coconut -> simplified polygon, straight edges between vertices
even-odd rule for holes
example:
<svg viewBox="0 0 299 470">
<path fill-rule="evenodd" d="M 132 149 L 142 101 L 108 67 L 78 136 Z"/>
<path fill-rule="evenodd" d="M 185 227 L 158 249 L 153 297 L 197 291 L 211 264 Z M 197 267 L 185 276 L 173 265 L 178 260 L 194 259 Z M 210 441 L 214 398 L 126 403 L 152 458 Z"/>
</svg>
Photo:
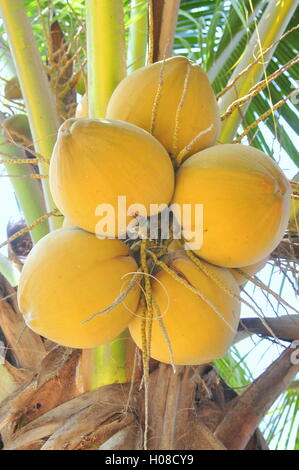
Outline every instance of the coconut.
<svg viewBox="0 0 299 470">
<path fill-rule="evenodd" d="M 253 276 L 265 267 L 269 259 L 269 256 L 261 261 L 252 265 L 244 267 L 239 271 L 239 268 L 229 268 L 229 270 L 240 287 L 245 284 L 248 280 L 246 276 L 240 272 L 241 271 L 249 276 Z M 177 253 L 184 254 L 184 251 L 179 243 L 174 239 L 168 246 L 167 251 L 170 253 L 176 252 Z"/>
<path fill-rule="evenodd" d="M 170 154 L 177 156 L 180 151 L 188 147 L 184 156 L 186 158 L 194 153 L 215 144 L 219 135 L 220 125 L 219 113 L 215 96 L 206 74 L 198 65 L 183 57 L 177 56 L 141 68 L 131 74 L 119 83 L 112 95 L 107 108 L 107 117 L 109 118 L 125 120 L 137 125 L 150 132 L 160 141 Z"/>
<path fill-rule="evenodd" d="M 74 224 L 90 232 L 95 232 L 102 236 L 117 237 L 125 237 L 129 222 L 133 224 L 137 216 L 144 217 L 159 213 L 170 202 L 174 188 L 174 170 L 170 159 L 166 151 L 158 141 L 147 132 L 129 123 L 114 120 L 70 119 L 61 126 L 50 164 L 50 186 L 55 203 L 64 215 L 72 220 Z"/>
<path fill-rule="evenodd" d="M 122 241 L 106 239 L 100 240 L 94 235 L 77 228 L 62 228 L 54 231 L 44 237 L 34 246 L 27 259 L 21 274 L 18 295 L 19 308 L 24 315 L 26 323 L 33 331 L 57 343 L 74 348 L 91 348 L 112 340 L 127 327 L 137 306 L 139 297 L 139 291 L 137 287 L 130 291 L 124 301 L 105 314 L 96 315 L 90 322 L 82 323 L 92 315 L 110 306 L 113 302 L 127 286 L 137 268 L 135 260 L 131 257 L 126 246 Z"/>
<path fill-rule="evenodd" d="M 217 358 L 223 357 L 232 342 L 237 328 L 240 312 L 240 305 L 234 295 L 239 296 L 239 289 L 235 280 L 228 270 L 203 263 L 213 278 L 217 278 L 224 288 L 218 286 L 215 281 L 202 271 L 189 259 L 183 254 L 177 254 L 169 264 L 176 274 L 188 282 L 202 294 L 200 296 L 189 290 L 182 284 L 178 282 L 166 271 L 162 270 L 155 274 L 155 279 L 152 283 L 152 292 L 154 304 L 158 305 L 158 309 L 154 306 L 151 336 L 150 353 L 151 357 L 162 362 L 168 363 L 172 361 L 168 343 L 163 332 L 159 319 L 161 316 L 172 350 L 174 364 L 189 365 L 207 363 Z M 139 310 L 129 326 L 130 332 L 134 340 L 140 349 L 143 345 L 142 322 L 142 312 Z M 224 290 L 231 291 L 231 296 Z"/>
<path fill-rule="evenodd" d="M 258 263 L 269 255 L 281 241 L 287 227 L 290 209 L 291 191 L 290 184 L 276 163 L 262 152 L 252 147 L 239 144 L 226 144 L 212 147 L 196 154 L 183 163 L 177 174 L 175 191 L 173 202 L 180 205 L 189 203 L 194 210 L 196 204 L 203 204 L 203 224 L 195 228 L 194 221 L 182 223 L 184 232 L 190 243 L 186 246 L 192 247 L 193 235 L 201 232 L 203 236 L 203 242 L 201 246 L 192 248 L 194 252 L 207 261 L 213 264 L 226 267 L 241 267 Z"/>
</svg>

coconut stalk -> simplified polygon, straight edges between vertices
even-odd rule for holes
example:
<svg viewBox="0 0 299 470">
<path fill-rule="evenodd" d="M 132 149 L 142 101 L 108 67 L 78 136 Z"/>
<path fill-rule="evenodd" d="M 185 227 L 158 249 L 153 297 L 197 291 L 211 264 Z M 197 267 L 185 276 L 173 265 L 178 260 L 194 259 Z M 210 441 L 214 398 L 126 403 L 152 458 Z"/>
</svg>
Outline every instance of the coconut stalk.
<svg viewBox="0 0 299 470">
<path fill-rule="evenodd" d="M 22 165 L 14 164 L 4 165 L 8 174 L 13 176 L 10 180 L 14 189 L 18 203 L 21 209 L 27 225 L 31 225 L 34 221 L 43 215 L 46 211 L 43 193 L 38 181 L 23 177 L 31 173 L 27 165 Z M 8 144 L 7 146 L 1 145 L 2 156 L 0 154 L 0 160 L 4 161 L 11 158 L 25 158 L 25 153 L 20 146 Z M 1 53 L 1 64 L 8 75 L 15 76 L 15 68 L 9 52 L 0 45 Z M 47 220 L 33 228 L 30 232 L 32 242 L 35 243 L 41 238 L 48 233 L 49 229 Z M 6 140 L 3 130 L 0 131 L 0 143 L 2 144 Z M 1 125 L 5 118 L 4 115 L 0 114 L 0 121 Z M 0 269 L 1 273 L 6 277 L 5 271 Z"/>
<path fill-rule="evenodd" d="M 43 215 L 46 211 L 43 193 L 38 181 L 22 177 L 30 173 L 27 165 L 4 165 L 8 174 L 15 177 L 10 178 L 18 203 L 21 209 L 27 225 L 31 225 L 34 221 Z M 13 77 L 16 73 L 13 61 L 8 49 L 6 49 L 0 43 L 1 57 L 1 63 L 6 75 Z M 25 158 L 25 153 L 20 146 L 7 144 L 7 146 L 1 145 L 2 154 L 0 158 L 3 161 L 15 157 Z M 48 233 L 49 229 L 47 221 L 36 226 L 29 232 L 33 243 L 35 243 L 41 238 Z M 4 130 L 0 131 L 0 144 L 6 141 Z M 6 117 L 1 112 L 0 119 L 1 126 Z M 1 272 L 7 279 L 5 272 L 1 270 Z M 11 285 L 15 284 L 9 281 Z"/>
<path fill-rule="evenodd" d="M 38 181 L 29 177 L 33 172 L 28 164 L 4 164 L 5 167 L 8 174 L 12 176 L 10 179 L 20 207 L 27 224 L 30 225 L 45 213 L 45 206 L 41 187 Z M 16 158 L 26 158 L 25 153 L 21 147 L 9 144 L 5 145 L 1 145 L 1 152 L 0 159 L 3 161 Z M 35 243 L 49 232 L 47 221 L 34 227 L 30 232 L 31 238 L 34 244 Z M 0 143 L 6 141 L 5 137 L 0 135 Z"/>
<path fill-rule="evenodd" d="M 5 277 L 10 284 L 10 285 L 14 287 L 18 285 L 19 277 L 19 272 L 9 260 L 8 258 L 1 253 L 0 254 L 0 270 L 1 274 Z M 0 361 L 1 359 L 1 341 L 0 343 Z"/>
<path fill-rule="evenodd" d="M 124 21 L 123 0 L 87 0 L 86 6 L 87 46 L 88 68 L 88 79 L 89 113 L 90 117 L 97 118 L 105 117 L 106 108 L 111 95 L 118 83 L 126 76 L 125 36 L 124 31 Z"/>
<path fill-rule="evenodd" d="M 54 96 L 51 90 L 41 59 L 28 17 L 22 0 L 0 0 L 0 11 L 9 40 L 10 46 L 27 111 L 36 150 L 45 158 L 50 158 L 56 138 L 59 122 Z M 42 184 L 46 203 L 47 211 L 52 211 L 55 207 L 50 191 L 48 179 L 43 179 Z M 57 218 L 53 217 L 50 221 L 50 226 L 53 230 L 61 225 L 61 218 Z M 48 174 L 48 165 L 44 163 L 39 163 L 40 172 L 43 174 Z"/>
<path fill-rule="evenodd" d="M 123 0 L 100 0 L 86 0 L 86 9 L 87 45 L 88 67 L 88 95 L 89 117 L 94 118 L 101 118 L 105 117 L 106 108 L 111 95 L 117 85 L 126 76 L 125 38 Z M 116 383 L 123 383 L 129 381 L 131 376 L 128 357 L 132 348 L 132 341 L 129 337 L 128 332 L 124 332 L 112 342 L 91 350 L 84 350 L 82 360 L 82 373 L 86 389 L 96 388 L 100 386 Z"/>
<path fill-rule="evenodd" d="M 243 56 L 231 77 L 231 81 L 235 77 L 246 67 L 252 62 L 256 54 L 268 47 L 283 34 L 298 5 L 298 1 L 288 0 L 271 0 L 261 18 L 247 46 Z M 265 70 L 267 62 L 270 60 L 275 50 L 274 46 L 268 53 L 263 56 L 263 61 L 257 63 L 245 74 L 236 82 L 235 86 L 226 92 L 218 102 L 221 113 L 224 113 L 231 103 L 242 96 L 246 95 L 251 87 L 257 84 Z M 230 142 L 234 137 L 250 102 L 250 99 L 245 105 L 241 107 L 241 113 L 239 109 L 234 110 L 223 122 L 219 142 L 222 143 Z"/>
<path fill-rule="evenodd" d="M 128 73 L 132 73 L 139 68 L 144 66 L 146 61 L 147 48 L 148 26 L 148 17 L 146 5 L 146 1 L 135 0 L 131 0 L 131 13 L 128 44 Z"/>
</svg>

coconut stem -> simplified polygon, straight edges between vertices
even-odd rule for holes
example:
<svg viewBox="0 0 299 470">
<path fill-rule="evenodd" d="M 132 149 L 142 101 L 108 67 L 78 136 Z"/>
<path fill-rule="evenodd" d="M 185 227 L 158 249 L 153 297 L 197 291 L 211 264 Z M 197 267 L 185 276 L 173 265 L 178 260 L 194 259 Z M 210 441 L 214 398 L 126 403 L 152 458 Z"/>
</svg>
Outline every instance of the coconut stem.
<svg viewBox="0 0 299 470">
<path fill-rule="evenodd" d="M 91 387 L 92 389 L 109 384 L 118 383 L 125 383 L 131 381 L 133 361 L 135 351 L 135 347 L 132 342 L 128 330 L 125 330 L 111 342 L 101 347 L 94 348 L 91 352 L 90 356 L 92 360 L 91 367 L 92 371 L 91 378 Z"/>
<path fill-rule="evenodd" d="M 7 280 L 10 284 L 10 285 L 14 287 L 18 285 L 19 277 L 20 273 L 19 272 L 9 260 L 7 257 L 5 257 L 1 252 L 0 254 L 0 272 Z M 1 349 L 0 351 L 0 359 L 1 357 Z M 0 341 L 0 345 L 1 347 L 1 343 Z"/>
<path fill-rule="evenodd" d="M 146 6 L 146 2 L 140 2 L 140 0 L 131 0 L 131 23 L 129 27 L 128 52 L 128 73 L 131 73 L 139 68 L 144 66 L 146 61 L 147 48 L 148 28 L 148 18 Z"/>
<path fill-rule="evenodd" d="M 124 23 L 123 0 L 86 0 L 86 9 L 87 41 L 88 71 L 88 93 L 89 115 L 93 118 L 105 117 L 106 108 L 111 95 L 117 85 L 126 75 L 126 64 Z"/>
<path fill-rule="evenodd" d="M 11 181 L 13 187 L 19 204 L 27 224 L 30 225 L 37 219 L 41 217 L 46 212 L 45 207 L 44 200 L 41 188 L 38 182 L 30 178 L 25 178 L 22 176 L 28 176 L 32 171 L 28 165 L 13 165 L 5 164 L 5 167 L 8 173 L 12 176 Z M 3 162 L 11 160 L 12 155 L 17 161 L 24 156 L 24 152 L 22 148 L 11 144 L 8 141 L 7 146 L 2 144 L 1 148 L 2 150 L 1 157 Z M 34 243 L 48 233 L 48 224 L 46 220 L 45 222 L 35 227 L 31 232 L 31 238 Z M 7 140 L 5 137 L 0 135 L 0 142 L 3 143 Z"/>
</svg>

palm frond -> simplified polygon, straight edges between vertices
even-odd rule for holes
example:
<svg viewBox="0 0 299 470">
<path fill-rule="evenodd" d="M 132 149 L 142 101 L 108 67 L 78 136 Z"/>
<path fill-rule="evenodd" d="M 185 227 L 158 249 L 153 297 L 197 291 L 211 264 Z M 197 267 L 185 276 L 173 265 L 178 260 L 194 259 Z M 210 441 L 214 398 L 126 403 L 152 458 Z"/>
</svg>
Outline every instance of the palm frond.
<svg viewBox="0 0 299 470">
<path fill-rule="evenodd" d="M 222 90 L 229 81 L 233 71 L 246 49 L 249 40 L 266 6 L 266 2 L 256 1 L 237 2 L 233 1 L 226 2 L 215 0 L 208 2 L 188 1 L 182 0 L 174 49 L 174 53 L 185 55 L 200 63 L 207 72 L 213 84 L 216 93 Z M 298 153 L 287 130 L 296 133 L 296 112 L 298 100 L 294 99 L 286 102 L 279 110 L 274 117 L 267 119 L 257 130 L 253 130 L 250 134 L 252 145 L 265 151 L 269 151 L 269 145 L 267 145 L 263 134 L 265 127 L 276 140 L 280 141 L 282 147 L 293 162 L 298 166 Z M 278 76 L 265 92 L 260 94 L 252 100 L 250 108 L 244 117 L 243 127 L 249 125 L 263 113 L 271 107 L 271 103 L 275 103 L 288 94 L 298 86 L 299 64 L 295 64 L 285 73 Z M 266 66 L 264 79 L 299 53 L 298 48 L 297 31 L 293 31 L 277 45 L 273 57 Z M 299 14 L 298 8 L 287 28 L 289 30 L 298 24 Z M 251 3 L 255 11 L 251 12 Z"/>
</svg>

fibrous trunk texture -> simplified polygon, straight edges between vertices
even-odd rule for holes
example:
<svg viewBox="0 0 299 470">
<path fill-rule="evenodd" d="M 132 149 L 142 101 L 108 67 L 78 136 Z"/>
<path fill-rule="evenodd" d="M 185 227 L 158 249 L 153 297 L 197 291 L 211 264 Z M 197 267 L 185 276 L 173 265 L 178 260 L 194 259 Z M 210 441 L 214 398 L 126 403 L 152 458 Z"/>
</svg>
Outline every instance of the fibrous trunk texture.
<svg viewBox="0 0 299 470">
<path fill-rule="evenodd" d="M 4 450 L 82 450 L 86 449 L 119 450 L 149 449 L 154 450 L 184 450 L 267 449 L 266 445 L 257 427 L 265 414 L 282 391 L 286 389 L 299 369 L 299 361 L 294 361 L 294 349 L 289 348 L 256 380 L 240 396 L 227 386 L 211 365 L 177 367 L 175 373 L 170 365 L 151 361 L 148 388 L 148 400 L 145 402 L 144 385 L 141 380 L 141 352 L 137 350 L 135 375 L 133 383 L 108 385 L 89 392 L 85 391 L 82 379 L 82 350 L 66 348 L 44 340 L 26 327 L 15 302 L 15 290 L 9 286 L 5 280 L 1 278 L 0 321 L 1 340 L 8 352 L 0 371 L 0 428 L 1 444 Z"/>
<path fill-rule="evenodd" d="M 144 422 L 145 406 L 143 390 L 139 390 L 139 382 L 132 387 L 128 384 L 118 384 L 106 386 L 80 395 L 75 379 L 80 359 L 80 352 L 67 350 L 58 347 L 51 351 L 52 359 L 48 365 L 44 365 L 43 372 L 24 384 L 3 402 L 0 408 L 0 427 L 4 450 L 80 450 L 89 449 L 112 450 L 131 450 L 144 448 Z M 155 369 L 150 373 L 148 413 L 149 417 L 148 428 L 147 448 L 156 450 L 187 449 L 224 450 L 226 446 L 213 434 L 223 420 L 228 406 L 236 396 L 234 392 L 226 386 L 212 367 L 179 367 L 175 375 L 170 365 L 156 364 Z M 248 448 L 263 449 L 265 445 L 259 433 L 254 430 Z"/>
</svg>

